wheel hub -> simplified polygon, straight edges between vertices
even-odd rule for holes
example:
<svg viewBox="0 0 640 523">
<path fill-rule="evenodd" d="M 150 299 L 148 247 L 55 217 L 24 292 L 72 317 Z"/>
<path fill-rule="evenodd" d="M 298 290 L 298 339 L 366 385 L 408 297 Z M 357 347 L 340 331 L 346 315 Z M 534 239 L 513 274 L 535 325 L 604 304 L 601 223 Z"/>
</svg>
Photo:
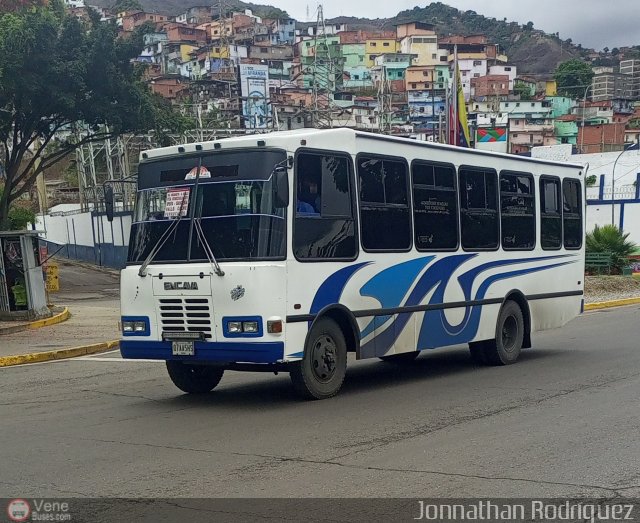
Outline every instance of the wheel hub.
<svg viewBox="0 0 640 523">
<path fill-rule="evenodd" d="M 503 326 L 501 335 L 502 337 L 502 343 L 504 350 L 508 352 L 512 352 L 515 348 L 517 335 L 518 331 L 518 326 L 516 318 L 512 316 L 508 316 L 505 320 Z"/>
<path fill-rule="evenodd" d="M 327 382 L 331 380 L 336 370 L 336 344 L 330 335 L 321 335 L 316 341 L 313 346 L 312 359 L 312 369 L 315 377 L 321 382 Z"/>
</svg>

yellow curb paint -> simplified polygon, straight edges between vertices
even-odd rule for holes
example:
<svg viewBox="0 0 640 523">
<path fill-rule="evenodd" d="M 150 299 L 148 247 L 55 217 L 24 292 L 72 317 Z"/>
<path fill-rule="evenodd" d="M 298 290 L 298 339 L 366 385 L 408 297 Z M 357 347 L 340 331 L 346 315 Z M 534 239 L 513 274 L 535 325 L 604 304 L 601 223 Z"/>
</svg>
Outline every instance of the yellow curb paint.
<svg viewBox="0 0 640 523">
<path fill-rule="evenodd" d="M 0 357 L 0 367 L 4 367 L 35 363 L 40 363 L 49 361 L 66 359 L 100 353 L 116 348 L 120 342 L 116 340 L 107 342 L 72 348 L 62 349 L 44 352 L 10 356 Z"/>
<path fill-rule="evenodd" d="M 69 319 L 72 316 L 69 310 L 66 306 L 63 311 L 49 318 L 38 320 L 28 323 L 16 326 L 11 326 L 3 328 L 0 328 L 0 335 L 18 333 L 27 330 L 40 328 L 61 323 Z"/>
<path fill-rule="evenodd" d="M 31 329 L 35 329 L 56 324 L 61 323 L 69 319 L 71 315 L 69 310 L 66 306 L 62 312 L 49 318 L 44 319 L 35 321 L 28 324 L 27 328 Z"/>
<path fill-rule="evenodd" d="M 597 302 L 593 303 L 585 304 L 584 309 L 586 311 L 605 309 L 610 308 L 628 305 L 640 304 L 640 297 L 635 298 L 631 298 L 601 302 Z"/>
</svg>

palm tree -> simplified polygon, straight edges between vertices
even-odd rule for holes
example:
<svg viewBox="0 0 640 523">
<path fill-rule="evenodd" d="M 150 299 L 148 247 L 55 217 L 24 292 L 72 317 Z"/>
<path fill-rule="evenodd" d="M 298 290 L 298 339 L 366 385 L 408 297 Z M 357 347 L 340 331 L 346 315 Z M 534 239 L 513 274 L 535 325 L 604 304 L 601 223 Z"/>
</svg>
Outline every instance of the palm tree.
<svg viewBox="0 0 640 523">
<path fill-rule="evenodd" d="M 604 252 L 611 253 L 611 263 L 613 268 L 620 272 L 628 263 L 628 257 L 635 252 L 638 248 L 636 244 L 628 240 L 629 233 L 625 233 L 620 229 L 613 225 L 605 225 L 601 227 L 596 225 L 593 231 L 586 234 L 586 252 L 591 253 Z"/>
</svg>

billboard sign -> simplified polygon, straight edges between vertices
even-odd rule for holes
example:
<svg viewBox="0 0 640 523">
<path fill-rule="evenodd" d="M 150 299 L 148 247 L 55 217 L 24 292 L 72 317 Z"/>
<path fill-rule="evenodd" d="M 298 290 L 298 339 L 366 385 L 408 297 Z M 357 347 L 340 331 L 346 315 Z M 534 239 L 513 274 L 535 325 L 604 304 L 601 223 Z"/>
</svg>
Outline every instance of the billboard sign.
<svg viewBox="0 0 640 523">
<path fill-rule="evenodd" d="M 269 127 L 271 119 L 271 107 L 269 103 L 269 74 L 267 65 L 241 64 L 240 69 L 241 92 L 243 103 L 243 118 L 246 129 L 265 129 Z"/>
</svg>

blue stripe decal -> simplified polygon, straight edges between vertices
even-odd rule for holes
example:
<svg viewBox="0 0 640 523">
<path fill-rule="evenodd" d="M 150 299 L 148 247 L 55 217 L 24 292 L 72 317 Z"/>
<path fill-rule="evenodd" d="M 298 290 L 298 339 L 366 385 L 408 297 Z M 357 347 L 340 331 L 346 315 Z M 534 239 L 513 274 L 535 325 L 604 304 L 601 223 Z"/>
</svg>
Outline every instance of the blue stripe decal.
<svg viewBox="0 0 640 523">
<path fill-rule="evenodd" d="M 453 255 L 439 260 L 430 267 L 421 277 L 407 299 L 405 306 L 419 305 L 429 292 L 438 284 L 444 289 L 452 273 L 461 265 L 468 260 L 478 255 L 476 254 L 463 254 L 461 255 Z M 412 316 L 412 313 L 400 313 L 386 330 L 361 346 L 361 358 L 383 355 L 389 350 Z"/>
<path fill-rule="evenodd" d="M 347 283 L 354 274 L 363 267 L 373 262 L 366 262 L 348 266 L 334 273 L 325 280 L 317 291 L 311 306 L 310 314 L 316 314 L 329 305 L 339 303 L 340 298 Z"/>
<path fill-rule="evenodd" d="M 436 256 L 429 256 L 396 265 L 382 271 L 368 281 L 360 290 L 360 295 L 377 299 L 380 303 L 382 308 L 394 308 L 400 305 L 408 290 L 419 274 Z M 361 338 L 365 337 L 376 329 L 379 328 L 392 318 L 392 316 L 381 316 L 373 319 L 361 332 Z"/>
<path fill-rule="evenodd" d="M 543 257 L 503 260 L 483 264 L 461 275 L 458 280 L 466 301 L 483 300 L 491 284 L 499 280 L 549 269 L 577 262 L 575 254 Z M 418 349 L 464 343 L 474 338 L 479 325 L 481 306 L 466 307 L 464 318 L 458 326 L 452 326 L 447 322 L 444 310 L 426 312 L 419 336 Z M 406 302 L 404 306 L 412 306 L 421 304 L 429 293 L 435 288 L 429 304 L 444 304 L 444 294 L 453 273 L 464 263 L 477 256 L 477 254 L 462 254 L 449 256 L 434 263 L 420 278 Z M 400 313 L 387 329 L 361 347 L 361 358 L 384 355 L 389 351 L 411 318 L 413 313 Z M 490 277 L 481 284 L 475 296 L 471 296 L 473 284 L 478 275 L 488 270 L 503 266 L 563 259 L 575 258 L 571 261 L 499 274 Z"/>
<path fill-rule="evenodd" d="M 429 311 L 425 313 L 418 340 L 418 347 L 422 348 L 452 345 L 468 342 L 474 338 L 478 330 L 482 308 L 482 306 L 465 307 L 464 319 L 457 325 L 452 325 L 446 320 L 445 310 Z M 575 263 L 574 260 L 555 264 L 497 274 L 490 277 L 483 281 L 479 288 L 473 300 L 483 300 L 490 286 L 497 281 L 527 274 L 534 273 Z"/>
</svg>

